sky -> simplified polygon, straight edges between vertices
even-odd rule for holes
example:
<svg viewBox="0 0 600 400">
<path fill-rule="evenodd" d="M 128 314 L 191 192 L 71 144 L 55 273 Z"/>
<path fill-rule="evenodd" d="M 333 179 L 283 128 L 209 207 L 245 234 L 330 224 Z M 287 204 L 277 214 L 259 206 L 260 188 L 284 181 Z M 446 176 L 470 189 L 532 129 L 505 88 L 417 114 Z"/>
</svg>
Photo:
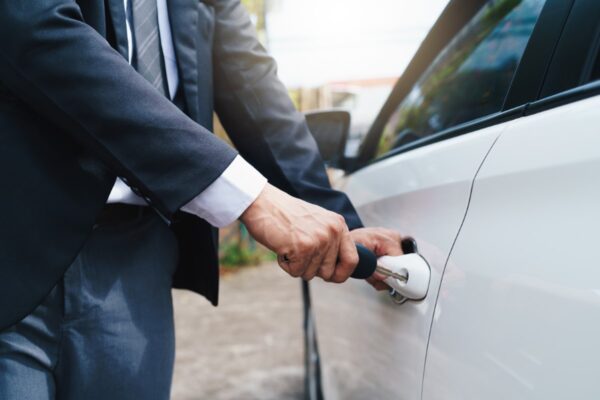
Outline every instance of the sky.
<svg viewBox="0 0 600 400">
<path fill-rule="evenodd" d="M 315 87 L 328 82 L 388 77 L 396 77 L 400 75 L 446 4 L 446 0 L 268 0 L 269 10 L 266 21 L 267 29 L 267 47 L 279 64 L 279 76 L 288 87 Z"/>
</svg>

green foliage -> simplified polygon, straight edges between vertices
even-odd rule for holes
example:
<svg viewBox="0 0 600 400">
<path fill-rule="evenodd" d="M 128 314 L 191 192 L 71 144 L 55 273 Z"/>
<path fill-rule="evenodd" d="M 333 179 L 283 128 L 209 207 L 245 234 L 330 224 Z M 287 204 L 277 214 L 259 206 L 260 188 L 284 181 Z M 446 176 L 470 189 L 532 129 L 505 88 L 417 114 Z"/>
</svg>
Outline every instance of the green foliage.
<svg viewBox="0 0 600 400">
<path fill-rule="evenodd" d="M 276 255 L 256 242 L 248 233 L 243 224 L 238 224 L 229 229 L 221 240 L 220 251 L 220 264 L 226 268 L 235 268 L 245 266 L 256 265 L 268 261 L 272 261 L 276 259 Z"/>
<path fill-rule="evenodd" d="M 246 266 L 257 265 L 267 261 L 271 261 L 277 259 L 274 254 L 263 249 L 251 249 L 246 247 L 242 247 L 236 244 L 228 244 L 223 246 L 221 250 L 222 252 L 220 260 L 221 265 L 226 268 L 234 268 Z"/>
</svg>

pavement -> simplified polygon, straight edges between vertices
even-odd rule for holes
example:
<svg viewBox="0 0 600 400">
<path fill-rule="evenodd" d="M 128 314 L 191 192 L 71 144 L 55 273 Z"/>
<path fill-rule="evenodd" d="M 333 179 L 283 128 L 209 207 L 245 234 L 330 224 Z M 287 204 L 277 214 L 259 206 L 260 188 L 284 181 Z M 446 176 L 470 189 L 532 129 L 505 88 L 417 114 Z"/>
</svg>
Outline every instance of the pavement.
<svg viewBox="0 0 600 400">
<path fill-rule="evenodd" d="M 248 267 L 222 277 L 219 306 L 215 308 L 202 297 L 186 291 L 174 291 L 177 351 L 172 393 L 172 400 L 197 400 L 201 399 L 220 400 L 303 400 L 303 344 L 300 281 L 289 277 L 275 264 L 267 264 L 256 267 Z"/>
</svg>

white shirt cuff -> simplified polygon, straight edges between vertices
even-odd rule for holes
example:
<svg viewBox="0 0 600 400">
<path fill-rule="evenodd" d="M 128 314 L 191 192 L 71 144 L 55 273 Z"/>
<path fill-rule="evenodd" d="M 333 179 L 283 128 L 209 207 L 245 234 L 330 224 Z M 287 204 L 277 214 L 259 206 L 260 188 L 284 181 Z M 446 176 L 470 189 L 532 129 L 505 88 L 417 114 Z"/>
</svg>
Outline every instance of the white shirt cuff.
<svg viewBox="0 0 600 400">
<path fill-rule="evenodd" d="M 195 198 L 181 208 L 182 211 L 196 215 L 204 219 L 212 225 L 218 227 L 224 227 L 237 220 L 248 207 L 255 201 L 266 185 L 267 179 L 240 156 L 238 155 L 219 177 L 201 193 Z"/>
</svg>

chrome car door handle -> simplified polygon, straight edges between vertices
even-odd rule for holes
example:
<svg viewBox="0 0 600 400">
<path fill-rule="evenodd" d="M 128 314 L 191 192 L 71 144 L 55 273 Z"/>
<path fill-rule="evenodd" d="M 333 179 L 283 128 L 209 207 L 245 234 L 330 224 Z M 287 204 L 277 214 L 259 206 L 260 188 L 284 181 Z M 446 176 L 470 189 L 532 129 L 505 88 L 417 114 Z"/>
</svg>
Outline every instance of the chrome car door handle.
<svg viewBox="0 0 600 400">
<path fill-rule="evenodd" d="M 416 253 L 412 253 L 399 256 L 383 256 L 378 259 L 378 266 L 376 270 L 387 276 L 385 283 L 389 285 L 397 293 L 410 300 L 421 300 L 425 298 L 428 292 L 431 273 L 429 265 L 423 257 Z M 382 271 L 391 271 L 390 275 Z"/>
<path fill-rule="evenodd" d="M 416 253 L 405 254 L 400 256 L 384 256 L 377 259 L 374 253 L 362 246 L 357 244 L 357 249 L 359 256 L 359 262 L 352 276 L 354 278 L 361 279 L 365 279 L 369 277 L 376 271 L 386 276 L 385 283 L 389 285 L 394 291 L 402 297 L 411 300 L 421 300 L 425 298 L 428 291 L 431 273 L 429 265 L 423 257 Z"/>
</svg>

